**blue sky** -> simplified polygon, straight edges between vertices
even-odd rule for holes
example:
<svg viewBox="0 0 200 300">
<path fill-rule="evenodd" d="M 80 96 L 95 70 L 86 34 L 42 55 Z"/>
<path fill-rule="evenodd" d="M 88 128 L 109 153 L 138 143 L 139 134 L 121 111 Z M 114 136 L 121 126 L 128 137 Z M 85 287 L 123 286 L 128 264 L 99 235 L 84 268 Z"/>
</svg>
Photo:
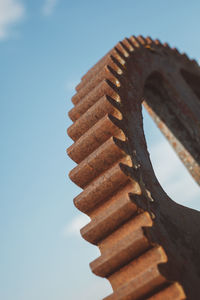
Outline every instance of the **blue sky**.
<svg viewBox="0 0 200 300">
<path fill-rule="evenodd" d="M 0 0 L 0 114 L 1 145 L 0 232 L 0 299 L 9 300 L 56 300 L 89 300 L 100 299 L 111 292 L 109 284 L 104 280 L 92 275 L 89 269 L 89 263 L 99 255 L 98 249 L 81 239 L 78 230 L 88 219 L 74 208 L 72 199 L 81 191 L 67 178 L 68 171 L 76 165 L 66 156 L 65 149 L 73 142 L 66 136 L 66 129 L 71 123 L 66 113 L 73 107 L 70 99 L 74 93 L 74 86 L 80 81 L 80 77 L 100 58 L 120 40 L 127 36 L 140 34 L 165 41 L 199 61 L 200 45 L 199 35 L 200 21 L 199 15 L 200 9 L 200 1 L 172 0 L 164 1 L 156 0 L 92 1 L 44 0 L 40 1 L 26 0 Z M 199 190 L 147 115 L 145 114 L 145 131 L 154 167 L 161 183 L 170 196 L 178 202 L 200 210 Z"/>
</svg>

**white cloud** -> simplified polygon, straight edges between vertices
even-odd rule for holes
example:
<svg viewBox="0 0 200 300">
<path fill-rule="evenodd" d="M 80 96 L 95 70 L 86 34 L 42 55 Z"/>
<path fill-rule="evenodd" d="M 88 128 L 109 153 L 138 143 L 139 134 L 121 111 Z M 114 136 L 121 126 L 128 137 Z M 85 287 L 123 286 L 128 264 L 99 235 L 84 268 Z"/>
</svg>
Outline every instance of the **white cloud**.
<svg viewBox="0 0 200 300">
<path fill-rule="evenodd" d="M 21 20 L 24 16 L 25 12 L 25 9 L 23 4 L 17 0 L 0 0 L 0 39 L 5 39 L 10 33 L 11 26 L 15 24 Z"/>
<path fill-rule="evenodd" d="M 58 2 L 58 0 L 45 0 L 42 10 L 43 14 L 47 16 L 51 15 L 53 12 Z"/>
<path fill-rule="evenodd" d="M 75 216 L 65 227 L 63 230 L 63 234 L 65 237 L 72 236 L 76 236 L 80 235 L 80 229 L 90 222 L 90 218 L 86 215 L 85 214 L 82 214 Z"/>
<path fill-rule="evenodd" d="M 191 207 L 195 209 L 200 210 L 200 205 L 198 199 L 200 198 L 200 194 L 199 187 L 188 172 L 185 167 L 179 159 L 174 151 L 171 147 L 168 142 L 163 139 L 163 140 L 149 149 L 151 161 L 153 165 L 154 170 L 159 181 L 162 186 L 166 192 L 172 199 L 178 203 Z"/>
</svg>

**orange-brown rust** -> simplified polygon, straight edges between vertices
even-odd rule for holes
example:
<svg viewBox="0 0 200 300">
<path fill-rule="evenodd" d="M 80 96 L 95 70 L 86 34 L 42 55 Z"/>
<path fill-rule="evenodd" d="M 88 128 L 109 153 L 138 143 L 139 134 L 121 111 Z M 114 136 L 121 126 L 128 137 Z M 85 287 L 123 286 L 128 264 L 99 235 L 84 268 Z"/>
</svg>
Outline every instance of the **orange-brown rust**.
<svg viewBox="0 0 200 300">
<path fill-rule="evenodd" d="M 101 98 L 90 108 L 73 124 L 68 128 L 68 134 L 73 140 L 77 140 L 80 137 L 95 124 L 107 114 L 111 114 L 117 118 L 121 119 L 121 113 L 113 106 L 109 100 L 109 98 L 105 96 Z"/>
<path fill-rule="evenodd" d="M 70 178 L 84 190 L 74 200 L 76 207 L 90 216 L 91 220 L 81 231 L 83 238 L 99 247 L 101 255 L 90 264 L 92 271 L 99 276 L 106 277 L 111 283 L 114 293 L 104 299 L 109 300 L 139 300 L 143 299 L 156 300 L 179 300 L 184 299 L 197 300 L 200 295 L 200 213 L 177 204 L 168 197 L 161 187 L 153 171 L 148 152 L 143 131 L 141 106 L 142 102 L 160 129 L 169 141 L 195 180 L 200 184 L 200 135 L 199 131 L 200 103 L 198 98 L 200 94 L 200 69 L 195 61 L 190 61 L 185 54 L 180 54 L 176 48 L 172 49 L 166 43 L 162 45 L 159 40 L 153 40 L 149 37 L 145 38 L 132 36 L 121 41 L 111 50 L 93 67 L 83 77 L 76 89 L 77 93 L 72 99 L 74 106 L 68 114 L 74 123 L 68 128 L 68 134 L 76 142 L 66 150 L 69 156 L 78 164 L 70 173 Z"/>
<path fill-rule="evenodd" d="M 114 90 L 108 80 L 103 79 L 99 84 L 92 89 L 90 93 L 85 95 L 81 100 L 69 113 L 70 118 L 74 121 L 78 120 L 86 111 L 102 97 L 105 95 L 109 96 L 115 99 L 117 99 L 118 95 Z"/>
<path fill-rule="evenodd" d="M 150 300 L 180 300 L 185 299 L 185 294 L 182 287 L 178 283 L 174 283 L 160 292 L 157 293 L 153 296 L 147 299 Z"/>
<path fill-rule="evenodd" d="M 106 115 L 100 120 L 83 135 L 78 139 L 76 143 L 75 143 L 67 149 L 68 154 L 75 162 L 79 163 L 87 156 L 95 150 L 101 145 L 105 142 L 111 137 L 113 136 L 120 139 L 124 140 L 126 138 L 121 130 L 121 129 L 114 124 L 109 116 L 110 115 Z"/>
</svg>

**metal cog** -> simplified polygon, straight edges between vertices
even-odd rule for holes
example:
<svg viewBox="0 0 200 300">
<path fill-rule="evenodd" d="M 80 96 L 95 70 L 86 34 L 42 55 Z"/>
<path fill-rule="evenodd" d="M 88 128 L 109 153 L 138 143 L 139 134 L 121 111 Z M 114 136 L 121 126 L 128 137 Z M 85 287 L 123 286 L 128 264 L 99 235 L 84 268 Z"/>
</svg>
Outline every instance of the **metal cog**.
<svg viewBox="0 0 200 300">
<path fill-rule="evenodd" d="M 197 300 L 200 296 L 200 212 L 185 207 L 176 203 L 168 197 L 157 180 L 151 164 L 143 130 L 143 126 L 141 105 L 143 104 L 177 153 L 195 180 L 200 183 L 200 69 L 197 63 L 175 49 L 150 38 L 136 37 L 131 36 L 120 42 L 93 67 L 86 74 L 76 88 L 77 92 L 72 99 L 74 106 L 69 112 L 69 116 L 74 123 L 68 128 L 68 135 L 74 140 L 74 144 L 67 149 L 68 154 L 78 165 L 69 173 L 70 179 L 84 190 L 73 200 L 76 207 L 91 218 L 91 222 L 80 230 L 84 239 L 99 247 L 101 255 L 90 264 L 92 272 L 109 280 L 113 289 L 113 294 L 105 298 L 106 300 L 123 299 L 175 300 L 186 299 Z"/>
</svg>

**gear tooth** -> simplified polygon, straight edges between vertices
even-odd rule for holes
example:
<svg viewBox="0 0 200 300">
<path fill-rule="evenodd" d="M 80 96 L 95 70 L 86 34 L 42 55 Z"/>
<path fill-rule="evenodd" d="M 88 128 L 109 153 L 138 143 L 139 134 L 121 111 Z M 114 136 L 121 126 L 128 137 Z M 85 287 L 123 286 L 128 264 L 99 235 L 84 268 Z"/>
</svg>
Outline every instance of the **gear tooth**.
<svg viewBox="0 0 200 300">
<path fill-rule="evenodd" d="M 155 41 L 154 41 L 156 45 L 161 46 L 162 45 L 159 39 L 155 39 Z"/>
<path fill-rule="evenodd" d="M 108 65 L 112 67 L 113 65 L 117 66 L 117 71 L 116 69 L 115 67 L 116 72 L 120 75 L 123 73 L 125 64 L 124 61 L 122 65 L 121 61 L 118 60 L 115 56 L 111 55 L 111 59 L 113 63 L 114 64 L 110 64 Z"/>
<path fill-rule="evenodd" d="M 112 136 L 118 137 L 121 140 L 125 140 L 125 136 L 121 129 L 114 124 L 109 115 L 106 114 L 106 115 L 87 131 L 72 145 L 67 149 L 68 154 L 75 162 L 79 163 L 86 157 L 98 148 L 98 147 Z"/>
<path fill-rule="evenodd" d="M 108 170 L 102 175 L 100 176 L 89 185 L 85 188 L 85 190 L 81 193 L 74 199 L 74 203 L 77 208 L 81 211 L 85 213 L 87 213 L 92 210 L 100 204 L 110 197 L 118 190 L 129 181 L 129 179 L 126 175 L 121 169 L 118 163 L 116 163 L 113 167 Z M 126 158 L 126 163 L 130 164 L 131 166 L 131 159 L 127 163 L 127 159 Z"/>
<path fill-rule="evenodd" d="M 101 77 L 105 77 L 104 73 L 106 70 L 106 68 L 110 67 L 118 74 L 122 74 L 124 66 L 124 60 L 120 59 L 118 54 L 116 54 L 116 51 L 112 51 L 114 52 L 108 56 L 103 65 L 99 65 L 98 69 L 97 66 L 90 75 L 79 83 L 76 88 L 77 92 L 77 94 L 82 92 L 80 91 L 89 86 L 90 89 L 91 81 L 92 80 L 93 82 L 94 87 L 95 85 L 95 79 L 97 83 L 101 80 Z M 75 96 L 72 100 L 73 103 L 75 104 L 79 103 L 75 100 L 74 102 L 74 98 L 78 97 L 75 94 Z"/>
<path fill-rule="evenodd" d="M 191 61 L 194 66 L 199 68 L 199 64 L 198 64 L 197 60 L 193 59 Z"/>
<path fill-rule="evenodd" d="M 83 238 L 92 243 L 97 245 L 100 241 L 104 239 L 117 229 L 137 213 L 137 208 L 135 204 L 130 200 L 129 193 L 132 192 L 139 193 L 139 188 L 137 184 L 132 182 L 130 182 L 123 187 L 101 206 L 101 209 L 98 208 L 90 213 L 92 221 L 81 230 L 81 234 Z"/>
<path fill-rule="evenodd" d="M 83 81 L 88 80 L 100 67 L 101 69 L 101 65 L 102 67 L 108 59 L 113 50 L 112 48 L 105 56 L 102 57 L 104 58 L 102 58 L 89 70 L 88 71 L 84 76 L 82 76 L 81 80 Z M 79 89 L 77 85 L 78 91 Z"/>
<path fill-rule="evenodd" d="M 160 273 L 158 269 L 158 264 L 166 262 L 166 255 L 162 247 L 156 246 L 147 251 L 143 254 L 137 258 L 131 261 L 126 265 L 119 270 L 109 276 L 109 280 L 115 293 L 104 299 L 120 299 L 120 296 L 129 297 L 128 299 L 141 299 L 154 289 L 158 284 L 162 285 L 167 281 Z M 124 280 L 126 277 L 126 281 Z M 151 276 L 148 275 L 151 274 Z"/>
<path fill-rule="evenodd" d="M 108 140 L 93 152 L 71 171 L 69 175 L 70 179 L 82 188 L 83 188 L 104 172 L 114 164 L 114 163 L 122 161 L 125 154 L 123 150 L 117 146 L 112 136 L 109 140 Z"/>
<path fill-rule="evenodd" d="M 110 81 L 116 84 L 116 77 L 118 74 L 113 68 L 108 65 L 105 65 L 92 79 L 87 81 L 83 87 L 81 88 L 79 92 L 72 97 L 72 102 L 76 105 L 81 102 L 83 98 L 87 96 L 88 94 L 92 92 L 92 90 L 96 88 L 105 78 Z M 110 71 L 111 68 L 114 72 L 115 71 L 116 76 L 112 74 Z"/>
<path fill-rule="evenodd" d="M 164 43 L 163 46 L 167 49 L 171 49 L 168 43 Z"/>
<path fill-rule="evenodd" d="M 125 38 L 126 44 L 127 42 L 127 47 L 128 47 L 130 52 L 133 52 L 135 49 L 134 45 L 132 43 L 129 38 Z"/>
<path fill-rule="evenodd" d="M 127 39 L 127 40 L 130 45 L 131 52 L 132 52 L 138 49 L 139 45 L 137 42 L 136 43 L 132 37 L 128 38 Z"/>
<path fill-rule="evenodd" d="M 127 50 L 126 46 L 124 46 L 122 42 L 120 42 L 115 46 L 118 51 L 123 54 L 123 55 L 125 59 L 126 60 L 129 56 L 130 55 L 128 49 Z"/>
<path fill-rule="evenodd" d="M 125 55 L 129 56 L 130 54 L 129 46 L 125 39 L 124 40 L 119 42 L 122 47 L 126 52 L 127 54 Z"/>
<path fill-rule="evenodd" d="M 140 35 L 137 37 L 137 39 L 140 43 L 142 45 L 146 45 L 147 43 L 144 37 Z"/>
<path fill-rule="evenodd" d="M 86 112 L 69 127 L 67 131 L 69 136 L 74 140 L 75 140 L 79 139 L 82 135 L 94 125 L 102 118 L 108 113 L 118 118 L 122 118 L 120 111 L 117 109 L 116 100 L 103 96 L 87 110 L 86 111 Z M 113 104 L 114 104 L 116 105 L 114 107 Z M 111 103 L 112 100 L 112 104 Z"/>
<path fill-rule="evenodd" d="M 172 51 L 178 56 L 180 56 L 180 53 L 177 48 L 172 48 Z"/>
<path fill-rule="evenodd" d="M 133 45 L 133 46 L 137 48 L 141 47 L 141 43 L 139 42 L 135 36 L 131 36 L 129 39 Z"/>
<path fill-rule="evenodd" d="M 190 60 L 186 53 L 181 53 L 182 60 L 183 59 L 186 61 L 190 61 Z"/>
<path fill-rule="evenodd" d="M 120 50 L 115 46 L 113 49 L 113 53 L 111 55 L 117 59 L 119 63 L 123 66 L 126 64 L 126 58 Z"/>
<path fill-rule="evenodd" d="M 144 235 L 142 228 L 142 226 L 151 226 L 152 222 L 150 217 L 146 212 L 134 218 L 127 222 L 112 234 L 105 239 L 99 242 L 99 246 L 100 250 L 103 254 L 98 258 L 91 263 L 90 266 L 92 270 L 96 275 L 104 277 L 108 277 L 109 276 L 118 270 L 140 254 L 142 253 L 150 247 L 148 240 Z"/>
<path fill-rule="evenodd" d="M 154 44 L 154 41 L 150 38 L 152 37 L 147 36 L 146 39 L 147 44 Z"/>
<path fill-rule="evenodd" d="M 116 85 L 115 85 L 111 82 L 108 80 L 104 80 L 101 82 L 86 95 L 81 99 L 80 97 L 79 99 L 79 103 L 73 108 L 69 111 L 69 116 L 73 122 L 77 120 L 93 105 L 102 97 L 105 95 L 107 95 L 113 98 L 113 99 L 117 99 L 119 98 L 118 94 L 116 90 Z M 118 82 L 116 78 L 112 75 L 116 84 L 118 84 Z"/>
<path fill-rule="evenodd" d="M 126 49 L 129 54 L 131 54 L 132 51 L 133 53 L 134 49 L 128 38 L 126 38 L 121 42 Z"/>
<path fill-rule="evenodd" d="M 113 81 L 113 79 L 109 81 L 112 81 L 115 85 L 119 87 L 120 86 L 120 82 L 122 71 L 121 74 L 117 73 L 115 69 L 110 66 L 108 66 L 108 69 L 112 75 L 113 75 L 115 79 Z"/>
<path fill-rule="evenodd" d="M 165 98 L 164 91 L 158 87 L 160 83 L 158 73 L 166 82 L 172 74 L 173 66 L 181 73 L 187 83 L 194 80 L 194 92 L 198 94 L 198 80 L 199 68 L 196 62 L 189 60 L 185 54 L 180 54 L 176 48 L 171 49 L 167 43 L 161 44 L 159 40 L 153 40 L 149 37 L 145 38 L 141 36 L 136 37 L 132 36 L 120 42 L 83 76 L 81 82 L 77 87 L 77 94 L 73 96 L 72 100 L 75 106 L 69 111 L 69 116 L 74 123 L 68 128 L 68 134 L 75 142 L 67 150 L 68 154 L 78 165 L 69 173 L 70 179 L 84 190 L 74 200 L 75 206 L 90 217 L 91 221 L 80 231 L 83 238 L 99 247 L 101 255 L 91 263 L 91 268 L 94 273 L 109 280 L 113 289 L 113 294 L 104 299 L 110 300 L 121 299 L 178 300 L 185 299 L 184 288 L 191 299 L 195 299 L 187 282 L 192 273 L 194 291 L 199 290 L 199 284 L 195 283 L 196 270 L 193 264 L 189 273 L 183 272 L 184 259 L 188 254 L 191 262 L 191 253 L 198 253 L 198 246 L 193 245 L 190 252 L 184 248 L 186 241 L 183 232 L 186 220 L 189 224 L 190 219 L 186 215 L 191 213 L 191 240 L 195 237 L 196 241 L 196 230 L 200 225 L 200 217 L 196 211 L 189 211 L 185 208 L 174 204 L 161 189 L 151 166 L 142 127 L 141 102 L 141 95 L 147 93 L 146 100 L 142 102 L 173 146 L 177 142 L 183 154 L 193 162 L 183 161 L 194 178 L 200 166 L 194 165 L 192 146 L 184 142 L 197 137 L 189 133 L 193 125 L 184 127 L 188 132 L 179 132 L 179 122 L 181 129 L 186 119 L 193 121 L 191 116 L 197 117 L 193 109 L 198 106 L 194 101 L 194 107 L 189 107 L 193 100 L 185 101 L 183 113 L 185 117 L 182 124 L 181 113 L 178 118 L 179 108 L 182 113 L 182 100 L 177 96 L 170 104 L 170 89 Z M 176 238 L 170 236 L 172 230 L 175 237 L 182 231 L 176 244 Z M 169 120 L 164 118 L 164 114 L 168 112 L 170 108 Z M 191 147 L 191 153 L 185 150 L 184 145 Z M 153 104 L 151 93 L 158 98 Z M 174 125 L 177 129 L 172 133 L 169 129 Z M 158 106 L 161 95 L 163 107 Z M 185 139 L 182 146 L 181 142 L 182 133 Z M 164 203 L 169 200 L 169 207 Z M 174 80 L 177 73 L 173 72 Z M 177 108 L 172 107 L 177 102 Z M 169 223 L 169 230 L 165 230 Z M 171 119 L 171 110 L 174 114 Z M 176 133 L 180 140 L 176 139 Z M 184 214 L 184 225 L 182 218 Z"/>
<path fill-rule="evenodd" d="M 172 300 L 170 299 L 177 300 L 181 300 L 186 299 L 186 296 L 182 287 L 179 283 L 176 282 L 167 287 L 163 290 L 153 295 L 152 297 L 148 298 L 148 300 L 164 300 L 162 299 L 168 300 Z"/>
<path fill-rule="evenodd" d="M 101 71 L 104 66 L 112 64 L 111 65 L 113 66 L 112 62 L 111 57 L 114 57 L 118 62 L 118 67 L 120 63 L 120 65 L 123 66 L 125 65 L 125 57 L 122 52 L 115 48 L 113 48 L 96 64 L 81 78 L 81 82 L 76 86 L 76 90 L 79 92 L 85 85 L 91 79 L 97 74 Z"/>
</svg>

